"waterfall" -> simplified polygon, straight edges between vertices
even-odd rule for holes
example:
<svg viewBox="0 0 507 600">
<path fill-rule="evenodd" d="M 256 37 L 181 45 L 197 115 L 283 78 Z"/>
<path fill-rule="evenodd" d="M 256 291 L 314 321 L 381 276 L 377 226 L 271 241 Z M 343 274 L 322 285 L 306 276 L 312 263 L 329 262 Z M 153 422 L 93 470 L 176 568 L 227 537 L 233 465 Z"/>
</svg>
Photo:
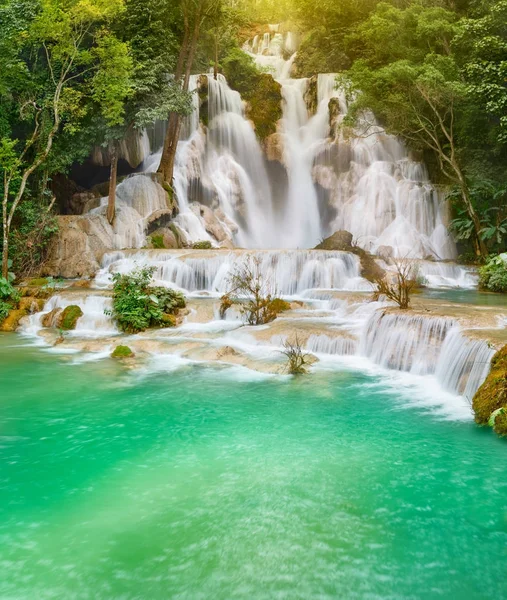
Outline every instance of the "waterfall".
<svg viewBox="0 0 507 600">
<path fill-rule="evenodd" d="M 97 277 L 97 282 L 102 285 L 107 285 L 110 272 L 128 273 L 136 266 L 154 266 L 156 270 L 154 277 L 159 284 L 178 287 L 188 292 L 204 291 L 222 294 L 228 291 L 228 277 L 250 259 L 257 261 L 268 290 L 274 295 L 295 296 L 314 289 L 357 290 L 370 290 L 369 284 L 360 277 L 360 264 L 357 256 L 344 252 L 298 251 L 288 251 L 236 252 L 217 252 L 213 257 L 206 253 L 193 252 L 183 255 L 161 251 L 126 253 L 117 252 L 106 254 L 103 259 L 103 268 Z"/>
<path fill-rule="evenodd" d="M 305 345 L 306 350 L 313 352 L 327 354 L 344 356 L 349 355 L 355 355 L 357 352 L 357 341 L 353 339 L 345 337 L 333 337 L 323 334 L 318 335 L 312 334 L 308 339 Z"/>
<path fill-rule="evenodd" d="M 464 337 L 458 324 L 453 319 L 376 311 L 368 320 L 361 336 L 359 353 L 382 367 L 423 375 L 433 374 L 444 389 L 471 399 L 488 373 L 494 351 L 482 340 L 471 340 Z"/>
</svg>

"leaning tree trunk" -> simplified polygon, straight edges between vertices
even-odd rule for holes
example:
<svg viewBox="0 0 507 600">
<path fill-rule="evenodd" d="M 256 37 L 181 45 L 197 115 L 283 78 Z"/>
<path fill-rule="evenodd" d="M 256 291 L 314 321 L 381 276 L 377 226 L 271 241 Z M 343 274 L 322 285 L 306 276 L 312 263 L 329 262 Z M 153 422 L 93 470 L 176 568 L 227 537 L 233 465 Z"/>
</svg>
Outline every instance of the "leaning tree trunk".
<svg viewBox="0 0 507 600">
<path fill-rule="evenodd" d="M 480 220 L 470 198 L 470 194 L 466 180 L 458 165 L 455 165 L 454 168 L 458 178 L 461 190 L 462 199 L 466 209 L 473 223 L 474 227 L 475 238 L 474 242 L 476 254 L 478 256 L 486 257 L 489 253 L 486 244 L 479 234 L 482 228 Z"/>
<path fill-rule="evenodd" d="M 171 113 L 159 167 L 158 172 L 162 174 L 164 181 L 170 185 L 172 184 L 175 160 L 177 148 L 182 122 L 182 116 L 177 113 Z M 190 45 L 189 42 L 188 25 L 186 28 L 185 34 L 178 62 L 176 75 L 180 79 L 184 66 L 185 72 L 182 88 L 184 92 L 188 91 L 191 70 L 196 50 L 201 20 L 200 13 L 195 18 L 194 28 Z"/>
<path fill-rule="evenodd" d="M 112 145 L 110 154 L 111 158 L 109 188 L 108 198 L 107 217 L 108 221 L 112 226 L 115 218 L 115 210 L 116 190 L 117 176 L 118 154 L 118 146 L 115 140 Z"/>
</svg>

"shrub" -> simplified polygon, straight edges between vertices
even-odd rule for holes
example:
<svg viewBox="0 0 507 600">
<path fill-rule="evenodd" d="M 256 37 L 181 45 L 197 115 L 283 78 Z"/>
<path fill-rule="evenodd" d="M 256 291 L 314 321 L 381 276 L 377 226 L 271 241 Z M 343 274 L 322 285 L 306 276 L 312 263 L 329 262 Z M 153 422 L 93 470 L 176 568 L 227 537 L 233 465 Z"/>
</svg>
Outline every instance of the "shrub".
<svg viewBox="0 0 507 600">
<path fill-rule="evenodd" d="M 167 315 L 176 315 L 179 309 L 186 307 L 185 298 L 180 292 L 167 288 L 150 286 L 155 267 L 138 267 L 129 274 L 113 274 L 113 309 L 105 312 L 113 317 L 122 331 L 129 333 L 136 333 L 152 327 L 172 326 L 176 321 Z"/>
<path fill-rule="evenodd" d="M 260 325 L 268 323 L 274 320 L 280 312 L 290 309 L 290 304 L 279 298 L 273 298 L 270 292 L 271 287 L 270 282 L 265 279 L 261 271 L 261 264 L 258 258 L 249 256 L 244 262 L 237 266 L 228 279 L 229 291 L 221 299 L 220 312 L 221 318 L 224 318 L 226 310 L 234 304 L 240 305 L 240 310 L 249 325 Z"/>
<path fill-rule="evenodd" d="M 304 353 L 303 350 L 296 334 L 294 344 L 287 340 L 284 344 L 284 350 L 281 352 L 288 358 L 287 369 L 288 373 L 292 375 L 297 375 L 306 374 L 309 355 Z"/>
<path fill-rule="evenodd" d="M 11 310 L 15 308 L 19 302 L 20 296 L 17 290 L 13 286 L 10 280 L 14 277 L 7 279 L 0 277 L 0 325 L 5 320 Z"/>
<path fill-rule="evenodd" d="M 507 253 L 503 253 L 490 259 L 479 271 L 480 278 L 479 283 L 480 288 L 494 292 L 507 292 Z"/>
<path fill-rule="evenodd" d="M 374 282 L 377 286 L 372 299 L 377 300 L 382 296 L 397 303 L 400 309 L 408 309 L 410 304 L 410 295 L 418 285 L 418 277 L 417 266 L 407 258 L 398 259 L 393 259 L 395 267 L 394 277 L 388 272 L 383 275 L 374 278 Z"/>
<path fill-rule="evenodd" d="M 193 249 L 212 249 L 213 247 L 211 241 L 207 240 L 202 240 L 204 241 L 199 241 L 194 243 L 192 246 Z"/>
</svg>

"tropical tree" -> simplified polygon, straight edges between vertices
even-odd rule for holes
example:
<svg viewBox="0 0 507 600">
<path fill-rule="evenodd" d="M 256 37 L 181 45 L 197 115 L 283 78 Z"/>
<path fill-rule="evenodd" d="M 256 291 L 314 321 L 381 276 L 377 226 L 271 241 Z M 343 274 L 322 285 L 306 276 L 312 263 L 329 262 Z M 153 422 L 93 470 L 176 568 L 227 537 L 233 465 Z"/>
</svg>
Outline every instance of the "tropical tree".
<svg viewBox="0 0 507 600">
<path fill-rule="evenodd" d="M 14 216 L 26 192 L 31 177 L 47 164 L 54 150 L 56 137 L 62 132 L 72 135 L 82 122 L 90 102 L 96 101 L 106 122 L 111 125 L 121 122 L 123 115 L 123 100 L 130 91 L 129 80 L 131 65 L 126 44 L 117 40 L 110 30 L 110 25 L 124 10 L 123 0 L 41 0 L 40 3 L 11 0 L 1 11 L 1 22 L 9 24 L 6 28 L 0 27 L 0 49 L 10 48 L 5 54 L 0 53 L 0 93 L 2 97 L 2 127 L 0 143 L 0 174 L 2 178 L 2 276 L 6 277 L 8 271 L 9 235 Z"/>
<path fill-rule="evenodd" d="M 370 17 L 350 36 L 348 43 L 361 58 L 356 60 L 347 74 L 352 89 L 361 90 L 352 106 L 349 120 L 356 120 L 367 108 L 373 111 L 387 132 L 400 136 L 415 148 L 432 151 L 437 158 L 442 174 L 459 189 L 461 201 L 473 225 L 473 237 L 477 254 L 487 254 L 487 248 L 480 234 L 482 225 L 473 203 L 465 170 L 460 135 L 464 120 L 469 120 L 478 109 L 471 98 L 456 58 L 452 53 L 452 42 L 459 29 L 458 18 L 454 12 L 438 7 L 427 7 L 417 4 L 403 10 L 381 2 Z"/>
</svg>

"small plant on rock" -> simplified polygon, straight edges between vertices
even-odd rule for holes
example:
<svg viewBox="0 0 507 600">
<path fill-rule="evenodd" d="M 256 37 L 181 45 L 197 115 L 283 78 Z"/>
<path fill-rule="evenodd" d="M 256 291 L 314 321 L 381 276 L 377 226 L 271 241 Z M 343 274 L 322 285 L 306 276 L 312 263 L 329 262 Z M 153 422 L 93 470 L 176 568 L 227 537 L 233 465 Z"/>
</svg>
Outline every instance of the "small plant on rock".
<svg viewBox="0 0 507 600">
<path fill-rule="evenodd" d="M 306 374 L 309 355 L 303 352 L 301 344 L 296 333 L 295 339 L 293 343 L 288 340 L 284 343 L 284 349 L 282 352 L 287 358 L 288 362 L 286 368 L 289 374 L 294 375 L 299 375 Z"/>
</svg>

